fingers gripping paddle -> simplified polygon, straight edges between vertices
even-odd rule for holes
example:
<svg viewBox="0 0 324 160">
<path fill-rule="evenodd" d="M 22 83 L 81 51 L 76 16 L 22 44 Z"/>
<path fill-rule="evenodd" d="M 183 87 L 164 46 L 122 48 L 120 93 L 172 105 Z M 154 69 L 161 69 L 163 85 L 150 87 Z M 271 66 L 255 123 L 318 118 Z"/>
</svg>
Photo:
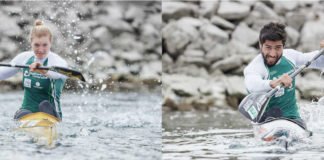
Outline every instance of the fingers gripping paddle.
<svg viewBox="0 0 324 160">
<path fill-rule="evenodd" d="M 254 122 L 260 122 L 261 119 L 266 109 L 268 103 L 270 99 L 283 85 L 281 83 L 280 85 L 274 88 L 268 92 L 266 93 L 253 93 L 248 95 L 243 99 L 239 105 L 239 112 L 244 116 L 250 120 Z M 324 54 L 324 49 L 321 50 L 321 51 L 310 60 L 290 74 L 290 77 L 293 78 L 297 75 L 304 69 L 308 67 L 314 61 L 319 57 Z"/>
<path fill-rule="evenodd" d="M 55 66 L 47 67 L 42 66 L 37 68 L 37 69 L 46 70 L 48 70 L 52 71 L 68 76 L 70 78 L 74 78 L 82 81 L 85 82 L 85 78 L 83 76 L 81 72 L 71 69 L 62 67 Z M 29 68 L 29 66 L 25 65 L 20 65 L 4 64 L 0 64 L 0 66 L 10 67 L 23 68 Z"/>
</svg>

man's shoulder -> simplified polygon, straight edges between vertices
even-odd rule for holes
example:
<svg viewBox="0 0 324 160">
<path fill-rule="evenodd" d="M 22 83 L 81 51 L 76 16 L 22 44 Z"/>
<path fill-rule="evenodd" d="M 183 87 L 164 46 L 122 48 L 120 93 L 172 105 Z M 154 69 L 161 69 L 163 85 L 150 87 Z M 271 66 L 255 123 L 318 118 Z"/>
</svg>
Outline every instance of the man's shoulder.
<svg viewBox="0 0 324 160">
<path fill-rule="evenodd" d="M 298 51 L 297 50 L 288 48 L 289 49 L 284 49 L 283 51 L 283 55 L 287 54 L 291 54 L 302 53 Z"/>
</svg>

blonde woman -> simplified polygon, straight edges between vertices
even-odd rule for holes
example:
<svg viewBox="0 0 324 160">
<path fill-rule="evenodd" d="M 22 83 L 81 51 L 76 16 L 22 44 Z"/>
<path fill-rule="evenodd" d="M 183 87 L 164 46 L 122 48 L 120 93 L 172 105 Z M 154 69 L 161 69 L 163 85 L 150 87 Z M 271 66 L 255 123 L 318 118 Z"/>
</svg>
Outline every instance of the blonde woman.
<svg viewBox="0 0 324 160">
<path fill-rule="evenodd" d="M 36 20 L 32 29 L 30 33 L 30 41 L 32 50 L 30 51 L 23 52 L 18 55 L 9 63 L 19 65 L 29 65 L 29 68 L 25 69 L 12 68 L 6 67 L 0 67 L 0 80 L 6 79 L 16 74 L 21 70 L 23 74 L 23 80 L 24 96 L 22 104 L 20 109 L 14 114 L 14 119 L 18 119 L 27 114 L 37 112 L 44 112 L 52 115 L 60 119 L 61 119 L 62 115 L 60 103 L 60 97 L 65 81 L 67 78 L 66 76 L 52 71 L 42 70 L 38 70 L 37 67 L 42 66 L 56 66 L 67 67 L 67 64 L 65 60 L 55 53 L 51 52 L 52 34 L 49 28 L 40 20 Z"/>
</svg>

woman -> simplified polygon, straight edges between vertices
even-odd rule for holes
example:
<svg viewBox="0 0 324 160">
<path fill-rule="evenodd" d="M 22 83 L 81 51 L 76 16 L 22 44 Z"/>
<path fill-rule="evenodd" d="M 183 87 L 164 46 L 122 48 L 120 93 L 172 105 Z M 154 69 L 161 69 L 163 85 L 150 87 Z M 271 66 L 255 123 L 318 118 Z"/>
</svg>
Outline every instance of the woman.
<svg viewBox="0 0 324 160">
<path fill-rule="evenodd" d="M 27 114 L 37 112 L 44 112 L 52 115 L 60 119 L 62 116 L 60 104 L 60 96 L 67 76 L 51 71 L 37 69 L 37 67 L 42 66 L 56 66 L 67 67 L 67 64 L 65 60 L 56 54 L 50 51 L 52 40 L 52 34 L 49 28 L 43 24 L 42 20 L 36 20 L 30 34 L 30 39 L 32 51 L 28 51 L 21 53 L 14 58 L 10 63 L 18 65 L 29 65 L 29 69 L 22 69 L 6 67 L 0 67 L 0 80 L 6 79 L 14 75 L 20 71 L 24 72 L 23 73 L 23 81 L 24 95 L 23 102 L 20 109 L 15 113 L 14 118 L 16 120 Z"/>
</svg>

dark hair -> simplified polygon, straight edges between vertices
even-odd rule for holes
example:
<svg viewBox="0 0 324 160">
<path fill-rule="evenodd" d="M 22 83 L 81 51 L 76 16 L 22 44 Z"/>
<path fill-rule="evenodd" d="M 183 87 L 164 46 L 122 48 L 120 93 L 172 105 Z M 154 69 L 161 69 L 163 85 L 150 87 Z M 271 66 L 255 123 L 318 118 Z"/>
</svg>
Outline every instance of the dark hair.
<svg viewBox="0 0 324 160">
<path fill-rule="evenodd" d="M 264 25 L 260 32 L 259 41 L 261 44 L 261 45 L 267 40 L 273 41 L 277 41 L 282 40 L 284 46 L 287 38 L 287 34 L 285 30 L 285 25 L 283 24 L 278 23 L 274 22 L 271 22 L 271 23 Z"/>
</svg>

